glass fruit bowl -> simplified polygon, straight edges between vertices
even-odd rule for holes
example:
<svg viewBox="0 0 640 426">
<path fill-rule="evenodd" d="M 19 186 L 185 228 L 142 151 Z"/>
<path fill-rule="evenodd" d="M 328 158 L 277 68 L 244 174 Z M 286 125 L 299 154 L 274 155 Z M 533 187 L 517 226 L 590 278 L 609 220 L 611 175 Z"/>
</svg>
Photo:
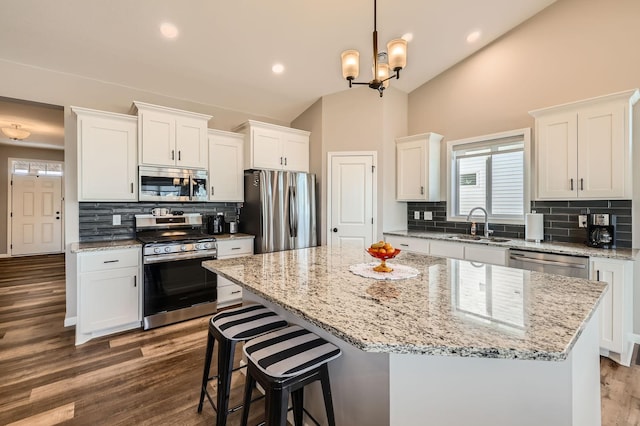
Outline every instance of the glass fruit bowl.
<svg viewBox="0 0 640 426">
<path fill-rule="evenodd" d="M 400 249 L 394 249 L 394 252 L 390 253 L 380 253 L 376 251 L 372 251 L 372 248 L 365 249 L 368 254 L 377 259 L 381 260 L 381 263 L 373 268 L 374 271 L 379 272 L 392 272 L 394 269 L 386 265 L 386 260 L 391 259 L 397 256 L 401 251 Z"/>
</svg>

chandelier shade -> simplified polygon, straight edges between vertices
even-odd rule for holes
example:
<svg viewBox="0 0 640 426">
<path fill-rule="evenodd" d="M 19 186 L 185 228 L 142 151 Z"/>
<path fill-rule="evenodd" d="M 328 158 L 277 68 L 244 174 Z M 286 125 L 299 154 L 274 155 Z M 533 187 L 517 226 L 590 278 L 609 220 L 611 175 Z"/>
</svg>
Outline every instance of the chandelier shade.
<svg viewBox="0 0 640 426">
<path fill-rule="evenodd" d="M 11 139 L 16 140 L 21 140 L 25 139 L 30 136 L 30 132 L 21 128 L 21 126 L 17 124 L 12 124 L 11 127 L 5 127 L 1 129 L 3 134 Z"/>
<path fill-rule="evenodd" d="M 341 55 L 342 75 L 348 81 L 350 89 L 354 85 L 367 85 L 371 88 L 377 90 L 381 98 L 385 89 L 389 87 L 390 80 L 393 78 L 400 79 L 400 70 L 406 67 L 407 59 L 407 41 L 401 38 L 392 40 L 387 44 L 387 52 L 378 52 L 377 21 L 377 0 L 374 0 L 374 20 L 373 43 L 373 62 L 372 71 L 373 79 L 368 82 L 357 82 L 353 81 L 359 76 L 359 52 L 353 49 L 343 51 Z"/>
</svg>

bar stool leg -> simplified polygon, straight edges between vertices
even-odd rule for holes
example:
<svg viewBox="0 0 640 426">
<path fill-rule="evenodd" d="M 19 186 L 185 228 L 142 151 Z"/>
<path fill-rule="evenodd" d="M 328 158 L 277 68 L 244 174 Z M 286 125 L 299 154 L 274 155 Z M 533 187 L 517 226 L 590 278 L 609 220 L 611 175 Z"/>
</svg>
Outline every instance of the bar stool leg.
<svg viewBox="0 0 640 426">
<path fill-rule="evenodd" d="M 198 407 L 197 411 L 198 413 L 202 412 L 206 389 L 208 384 L 209 379 L 210 367 L 212 359 L 215 342 L 214 336 L 210 333 L 208 333 L 208 337 L 206 350 L 205 357 L 205 362 L 203 372 L 202 384 L 200 398 Z"/>
<path fill-rule="evenodd" d="M 244 396 L 241 426 L 247 426 L 250 408 L 252 397 L 253 390 L 256 382 L 252 375 L 247 372 L 245 383 Z"/>
<path fill-rule="evenodd" d="M 294 423 L 295 426 L 303 426 L 303 411 L 304 391 L 304 387 L 296 390 L 291 393 L 293 409 Z"/>
<path fill-rule="evenodd" d="M 335 426 L 335 416 L 333 407 L 328 368 L 326 364 L 325 364 L 320 367 L 320 371 L 321 383 L 325 406 L 326 413 L 329 426 Z"/>
<path fill-rule="evenodd" d="M 228 414 L 231 379 L 236 342 L 227 339 L 223 339 L 219 344 L 218 363 L 218 378 L 217 401 L 217 413 L 216 426 L 225 426 Z"/>
<path fill-rule="evenodd" d="M 266 390 L 266 426 L 285 426 L 286 422 L 288 407 L 289 393 L 287 389 L 283 389 L 280 385 Z"/>
</svg>

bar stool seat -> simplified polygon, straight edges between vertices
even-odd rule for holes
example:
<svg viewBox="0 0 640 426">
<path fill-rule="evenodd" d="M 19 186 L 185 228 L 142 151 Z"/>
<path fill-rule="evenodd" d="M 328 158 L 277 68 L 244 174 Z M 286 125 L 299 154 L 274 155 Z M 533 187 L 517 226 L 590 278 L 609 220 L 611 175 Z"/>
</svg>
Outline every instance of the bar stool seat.
<svg viewBox="0 0 640 426">
<path fill-rule="evenodd" d="M 235 348 L 238 342 L 245 341 L 275 330 L 281 329 L 287 326 L 287 322 L 274 312 L 259 304 L 253 304 L 223 311 L 213 316 L 209 322 L 209 329 L 201 387 L 201 393 L 198 408 L 198 412 L 202 411 L 205 395 L 217 413 L 216 425 L 225 426 L 228 413 L 235 411 L 241 407 L 235 407 L 229 410 L 229 397 L 232 371 L 235 371 L 233 367 Z M 214 347 L 216 339 L 218 343 L 218 375 L 209 376 Z M 217 379 L 216 403 L 215 404 L 208 390 L 208 384 L 212 379 Z"/>
<path fill-rule="evenodd" d="M 317 380 L 321 381 L 326 413 L 329 425 L 335 426 L 335 422 L 327 363 L 341 355 L 339 348 L 300 326 L 292 325 L 286 328 L 265 334 L 246 343 L 243 350 L 248 359 L 242 425 L 246 426 L 248 418 L 253 388 L 257 381 L 266 391 L 266 426 L 280 426 L 286 424 L 289 394 L 291 394 L 293 403 L 294 421 L 296 426 L 303 424 L 303 392 L 304 386 Z M 317 424 L 316 420 L 309 416 Z"/>
</svg>

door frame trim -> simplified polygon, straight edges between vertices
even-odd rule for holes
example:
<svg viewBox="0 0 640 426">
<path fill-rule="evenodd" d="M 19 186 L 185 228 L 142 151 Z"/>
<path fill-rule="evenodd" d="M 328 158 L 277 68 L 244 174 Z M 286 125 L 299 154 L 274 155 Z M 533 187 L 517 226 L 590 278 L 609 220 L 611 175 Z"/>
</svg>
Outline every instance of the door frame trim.
<svg viewBox="0 0 640 426">
<path fill-rule="evenodd" d="M 62 214 L 61 233 L 61 237 L 62 251 L 59 253 L 64 253 L 66 245 L 65 242 L 65 223 L 64 219 L 65 215 L 65 161 L 11 157 L 8 157 L 7 161 L 7 208 L 6 215 L 7 219 L 6 228 L 6 254 L 0 254 L 0 257 L 13 257 L 11 252 L 12 236 L 12 222 L 11 217 L 13 197 L 12 190 L 12 177 L 13 175 L 11 166 L 13 161 L 44 162 L 61 164 L 63 172 L 61 176 L 61 210 Z"/>
<path fill-rule="evenodd" d="M 378 222 L 377 199 L 377 182 L 378 172 L 377 151 L 331 151 L 327 153 L 327 183 L 326 218 L 327 226 L 326 231 L 327 235 L 326 238 L 327 246 L 332 247 L 331 230 L 332 226 L 331 223 L 332 195 L 331 191 L 332 185 L 332 161 L 334 157 L 367 156 L 372 157 L 372 162 L 374 169 L 372 179 L 372 213 L 373 217 L 372 232 L 372 237 L 375 242 L 377 236 Z"/>
</svg>

